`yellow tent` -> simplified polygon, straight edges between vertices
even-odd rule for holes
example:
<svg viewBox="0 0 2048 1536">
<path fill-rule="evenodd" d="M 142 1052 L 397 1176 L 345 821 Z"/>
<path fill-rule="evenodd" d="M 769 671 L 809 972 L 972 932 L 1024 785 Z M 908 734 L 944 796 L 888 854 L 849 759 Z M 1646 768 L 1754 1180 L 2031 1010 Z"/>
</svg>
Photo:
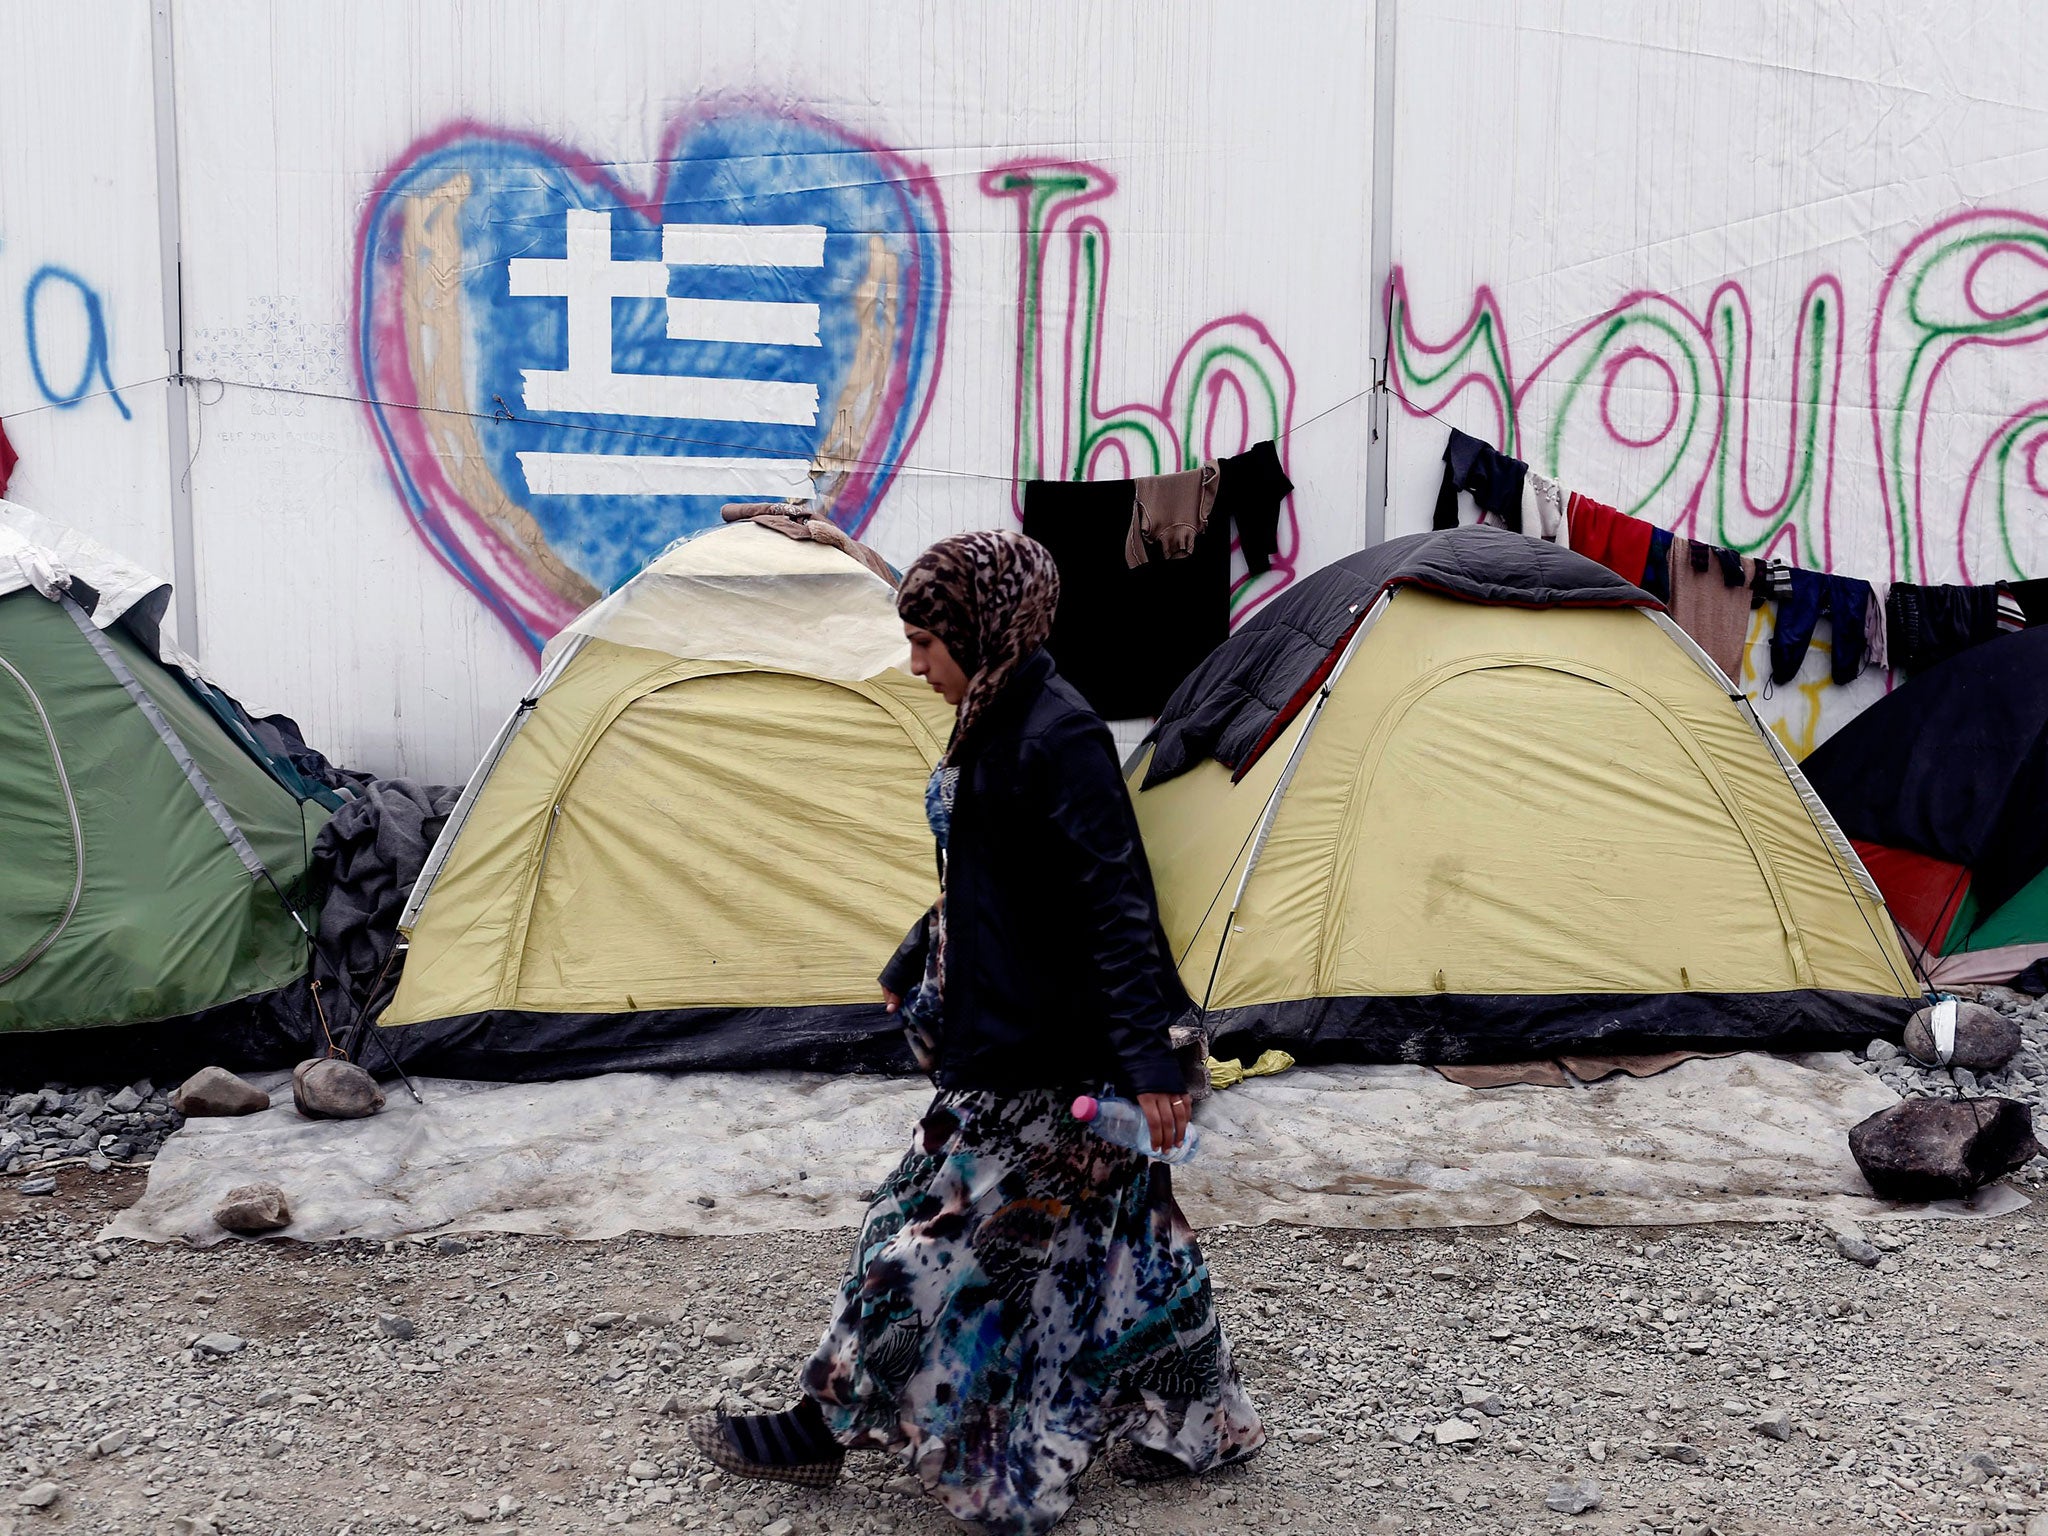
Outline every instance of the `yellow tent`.
<svg viewBox="0 0 2048 1536">
<path fill-rule="evenodd" d="M 951 728 L 952 710 L 897 664 L 908 658 L 890 587 L 843 552 L 740 523 L 679 543 L 552 643 L 539 682 L 500 735 L 439 839 L 400 923 L 409 947 L 396 997 L 381 1019 L 408 1063 L 441 1073 L 510 1079 L 626 1068 L 797 1065 L 839 1069 L 907 1065 L 896 1022 L 881 1010 L 876 974 L 936 888 L 922 789 Z"/>
<path fill-rule="evenodd" d="M 1277 1045 L 1300 1056 L 1362 1060 L 1511 1060 L 1566 1049 L 1838 1043 L 1896 1029 L 1918 993 L 1878 891 L 1793 764 L 1729 682 L 1641 591 L 1587 559 L 1507 531 L 1473 528 L 1392 541 L 1326 569 L 1252 618 L 1177 694 L 1133 765 L 1132 786 L 1169 938 L 1225 1056 Z"/>
</svg>

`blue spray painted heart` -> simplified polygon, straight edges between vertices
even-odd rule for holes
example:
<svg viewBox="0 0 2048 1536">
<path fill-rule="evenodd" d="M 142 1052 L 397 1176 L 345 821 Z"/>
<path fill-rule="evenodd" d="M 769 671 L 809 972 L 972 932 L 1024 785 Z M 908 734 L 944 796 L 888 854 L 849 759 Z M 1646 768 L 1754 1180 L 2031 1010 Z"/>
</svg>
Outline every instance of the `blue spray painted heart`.
<svg viewBox="0 0 2048 1536">
<path fill-rule="evenodd" d="M 381 181 L 366 210 L 359 241 L 358 365 L 371 420 L 407 513 L 439 557 L 534 651 L 586 603 L 626 578 L 674 538 L 711 525 L 724 501 L 772 499 L 813 489 L 849 533 L 865 529 L 923 422 L 942 355 L 948 284 L 946 227 L 938 193 L 924 170 L 826 120 L 750 105 L 723 105 L 677 127 L 659 158 L 653 195 L 635 195 L 602 165 L 535 137 L 457 123 L 413 147 Z"/>
</svg>

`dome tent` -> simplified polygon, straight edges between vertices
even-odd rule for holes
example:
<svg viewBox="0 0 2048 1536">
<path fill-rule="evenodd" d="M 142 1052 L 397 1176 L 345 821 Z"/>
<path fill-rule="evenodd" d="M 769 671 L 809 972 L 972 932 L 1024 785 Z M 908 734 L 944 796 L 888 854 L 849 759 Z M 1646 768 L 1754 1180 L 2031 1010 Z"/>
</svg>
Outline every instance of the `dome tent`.
<svg viewBox="0 0 2048 1536">
<path fill-rule="evenodd" d="M 1918 993 L 1876 889 L 1791 762 L 1727 680 L 1642 591 L 1586 558 L 1505 530 L 1475 527 L 1395 539 L 1329 566 L 1261 610 L 1181 686 L 1134 759 L 1131 782 L 1169 936 L 1222 1055 L 1280 1046 L 1307 1060 L 1503 1061 L 1584 1049 L 1837 1044 L 1900 1028 Z"/>
<path fill-rule="evenodd" d="M 889 585 L 845 552 L 738 523 L 678 543 L 552 641 L 538 681 L 494 742 L 437 842 L 399 922 L 409 945 L 395 997 L 378 1022 L 407 1066 L 448 1075 L 521 1080 L 625 1069 L 798 1066 L 832 1070 L 909 1068 L 898 1022 L 882 1009 L 876 975 L 933 893 L 934 873 L 922 791 L 952 725 L 952 710 L 899 666 L 909 655 Z"/>
<path fill-rule="evenodd" d="M 1908 940 L 1908 951 L 1932 985 L 2004 981 L 2048 957 L 2048 628 L 2022 631 L 1970 648 L 1925 671 L 1865 710 L 1807 757 L 1803 769 L 1871 870 Z"/>
<path fill-rule="evenodd" d="M 159 636 L 171 589 L 96 542 L 15 504 L 0 502 L 0 964 L 0 1041 L 13 1071 L 68 1073 L 82 1059 L 136 1074 L 212 1054 L 243 1062 L 275 1060 L 292 1049 L 285 1022 L 256 1006 L 305 973 L 313 914 L 305 891 L 309 849 L 335 798 L 306 786 L 250 736 L 245 716 Z"/>
</svg>

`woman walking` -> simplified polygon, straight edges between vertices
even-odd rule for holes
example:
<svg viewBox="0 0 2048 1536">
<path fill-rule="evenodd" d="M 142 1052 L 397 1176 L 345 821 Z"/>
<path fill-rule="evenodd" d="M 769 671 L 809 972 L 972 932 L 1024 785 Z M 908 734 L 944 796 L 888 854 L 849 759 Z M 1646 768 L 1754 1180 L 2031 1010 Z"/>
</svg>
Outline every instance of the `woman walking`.
<svg viewBox="0 0 2048 1536">
<path fill-rule="evenodd" d="M 1059 587 L 1052 559 L 1040 545 L 1011 532 L 950 537 L 926 552 L 906 574 L 898 602 L 918 673 L 958 708 L 955 731 L 925 797 L 939 852 L 941 896 L 884 971 L 883 990 L 940 1090 L 908 1153 L 869 1207 L 833 1321 L 801 1376 L 802 1400 L 783 1414 L 695 1419 L 690 1434 L 716 1465 L 736 1474 L 824 1487 L 837 1478 L 845 1450 L 891 1451 L 955 1517 L 993 1532 L 1032 1536 L 1058 1523 L 1096 1453 L 1121 1437 L 1120 1472 L 1143 1479 L 1198 1473 L 1251 1455 L 1265 1440 L 1214 1314 L 1205 1261 L 1173 1198 L 1166 1167 L 1108 1143 L 1070 1115 L 1073 1096 L 1109 1085 L 1142 1104 L 1159 1151 L 1184 1140 L 1189 1104 L 1167 1030 L 1189 1008 L 1159 927 L 1153 890 L 1109 733 L 1044 653 Z"/>
</svg>

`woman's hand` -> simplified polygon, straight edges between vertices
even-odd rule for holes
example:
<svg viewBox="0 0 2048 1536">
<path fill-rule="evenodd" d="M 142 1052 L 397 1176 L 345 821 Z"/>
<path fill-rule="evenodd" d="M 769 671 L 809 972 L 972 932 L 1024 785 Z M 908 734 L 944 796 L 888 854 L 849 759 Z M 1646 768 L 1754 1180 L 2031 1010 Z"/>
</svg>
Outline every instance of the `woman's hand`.
<svg viewBox="0 0 2048 1536">
<path fill-rule="evenodd" d="M 1139 1095 L 1137 1101 L 1148 1121 L 1154 1151 L 1161 1154 L 1177 1149 L 1184 1142 L 1191 1111 L 1190 1098 L 1185 1094 L 1146 1093 Z"/>
<path fill-rule="evenodd" d="M 897 994 L 884 987 L 881 991 L 886 1010 L 890 1014 L 896 1014 L 900 1009 L 903 999 Z"/>
</svg>

